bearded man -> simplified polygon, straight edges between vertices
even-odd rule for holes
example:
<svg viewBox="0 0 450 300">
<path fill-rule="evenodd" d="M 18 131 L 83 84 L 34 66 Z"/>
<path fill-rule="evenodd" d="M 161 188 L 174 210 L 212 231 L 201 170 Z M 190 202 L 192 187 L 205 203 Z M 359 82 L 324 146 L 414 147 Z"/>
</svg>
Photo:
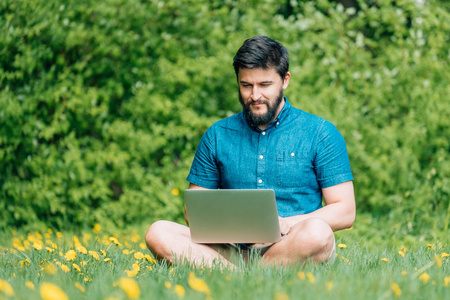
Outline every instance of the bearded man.
<svg viewBox="0 0 450 300">
<path fill-rule="evenodd" d="M 334 231 L 351 227 L 355 218 L 355 202 L 351 169 L 344 139 L 334 125 L 323 119 L 293 107 L 283 93 L 288 86 L 291 76 L 289 69 L 289 55 L 287 49 L 279 42 L 264 36 L 258 36 L 246 40 L 237 52 L 233 62 L 239 89 L 239 99 L 244 111 L 213 124 L 202 137 L 187 179 L 190 183 L 189 189 L 273 189 L 275 192 L 282 238 L 279 242 L 257 249 L 263 264 L 294 265 L 308 260 L 317 263 L 335 261 L 335 244 Z M 168 221 L 157 221 L 151 225 L 146 234 L 146 242 L 151 252 L 158 258 L 174 263 L 179 259 L 198 265 L 212 265 L 218 259 L 225 265 L 233 267 L 232 254 L 236 250 L 245 257 L 255 249 L 252 245 L 198 244 L 192 242 L 189 227 Z"/>
</svg>

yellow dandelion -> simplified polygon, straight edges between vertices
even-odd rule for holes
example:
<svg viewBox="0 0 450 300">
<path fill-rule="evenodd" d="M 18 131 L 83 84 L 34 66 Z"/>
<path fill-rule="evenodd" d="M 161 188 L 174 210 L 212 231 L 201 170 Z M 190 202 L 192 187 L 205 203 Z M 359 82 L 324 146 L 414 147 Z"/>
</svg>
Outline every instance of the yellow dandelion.
<svg viewBox="0 0 450 300">
<path fill-rule="evenodd" d="M 77 289 L 84 293 L 85 291 L 85 287 L 81 284 L 79 282 L 75 282 L 75 284 L 74 284 Z"/>
<path fill-rule="evenodd" d="M 99 260 L 100 260 L 99 254 L 95 251 L 89 251 L 89 253 L 88 251 L 89 255 L 91 255 L 94 259 Z"/>
<path fill-rule="evenodd" d="M 130 251 L 128 249 L 124 249 L 122 252 L 123 254 L 128 255 L 130 254 Z"/>
<path fill-rule="evenodd" d="M 403 257 L 405 256 L 405 253 L 402 251 L 398 251 L 398 254 Z"/>
<path fill-rule="evenodd" d="M 427 284 L 430 278 L 430 275 L 428 273 L 424 272 L 425 273 L 422 273 L 419 277 L 420 280 L 425 284 Z"/>
<path fill-rule="evenodd" d="M 314 275 L 310 272 L 309 271 L 306 275 L 306 278 L 307 276 L 309 282 L 311 283 L 315 283 L 316 280 Z"/>
<path fill-rule="evenodd" d="M 426 245 L 428 246 L 428 248 L 432 249 L 433 247 L 433 245 L 431 244 Z"/>
<path fill-rule="evenodd" d="M 297 273 L 297 277 L 301 280 L 304 280 L 306 277 L 304 272 L 301 271 Z"/>
<path fill-rule="evenodd" d="M 26 281 L 25 284 L 25 286 L 29 289 L 34 290 L 35 288 L 35 287 L 34 283 L 30 281 Z"/>
<path fill-rule="evenodd" d="M 68 273 L 70 270 L 70 269 L 67 265 L 63 264 L 60 264 L 60 267 L 64 273 Z"/>
<path fill-rule="evenodd" d="M 130 299 L 138 299 L 140 296 L 140 289 L 136 281 L 130 278 L 123 277 L 118 280 L 114 283 L 118 286 L 123 290 Z"/>
<path fill-rule="evenodd" d="M 63 238 L 63 236 L 61 232 L 57 232 L 56 235 L 57 238 L 59 239 Z"/>
<path fill-rule="evenodd" d="M 141 250 L 145 250 L 147 248 L 145 243 L 141 242 L 139 245 L 139 246 Z"/>
<path fill-rule="evenodd" d="M 402 251 L 406 253 L 408 250 L 406 247 L 402 245 L 401 248 Z"/>
<path fill-rule="evenodd" d="M 450 276 L 446 276 L 444 279 L 444 287 L 449 287 L 450 285 Z"/>
<path fill-rule="evenodd" d="M 172 285 L 172 283 L 167 281 L 165 282 L 164 283 L 164 287 L 167 289 L 171 289 Z"/>
<path fill-rule="evenodd" d="M 45 274 L 49 275 L 53 275 L 57 274 L 58 270 L 56 266 L 54 264 L 50 263 L 46 263 L 43 267 L 43 270 Z"/>
<path fill-rule="evenodd" d="M 346 248 L 348 246 L 346 244 L 340 243 L 342 244 L 338 244 L 338 247 L 342 249 L 342 248 Z"/>
<path fill-rule="evenodd" d="M 400 296 L 402 292 L 398 284 L 396 283 L 392 283 L 391 286 L 391 288 L 394 294 L 394 297 L 398 297 Z"/>
<path fill-rule="evenodd" d="M 57 244 L 53 243 L 51 245 L 53 249 L 57 249 L 58 248 Z"/>
<path fill-rule="evenodd" d="M 111 258 L 106 258 L 102 261 L 107 262 L 111 260 Z"/>
<path fill-rule="evenodd" d="M 65 259 L 71 261 L 69 260 L 74 260 L 76 257 L 76 251 L 74 250 L 68 250 L 65 255 L 65 257 L 64 255 Z"/>
<path fill-rule="evenodd" d="M 140 270 L 139 261 L 136 261 L 132 266 L 133 270 L 135 270 L 139 271 Z"/>
<path fill-rule="evenodd" d="M 150 264 L 151 263 L 156 264 L 156 260 L 153 259 L 150 255 L 146 254 L 144 256 L 147 260 Z"/>
<path fill-rule="evenodd" d="M 55 249 L 50 247 L 46 247 L 46 250 L 51 253 L 52 253 L 56 250 Z"/>
<path fill-rule="evenodd" d="M 326 281 L 325 283 L 325 287 L 327 291 L 331 291 L 332 290 L 334 285 L 332 281 Z"/>
<path fill-rule="evenodd" d="M 94 281 L 92 279 L 86 276 L 84 279 L 85 282 Z"/>
<path fill-rule="evenodd" d="M 30 265 L 30 261 L 27 257 L 27 259 L 20 261 L 21 268 L 25 267 L 23 266 L 28 266 Z"/>
<path fill-rule="evenodd" d="M 381 260 L 387 262 L 389 261 L 388 258 L 384 257 L 379 260 Z"/>
<path fill-rule="evenodd" d="M 106 251 L 102 249 L 102 250 L 99 251 L 102 253 L 102 255 L 107 256 L 107 255 Z"/>
<path fill-rule="evenodd" d="M 118 246 L 122 246 L 122 245 L 118 240 L 118 239 L 114 237 L 110 237 L 109 240 Z"/>
<path fill-rule="evenodd" d="M 136 252 L 135 254 L 134 252 L 134 258 L 137 259 L 141 259 L 145 258 L 144 254 L 140 252 Z"/>
<path fill-rule="evenodd" d="M 95 224 L 93 228 L 93 232 L 97 234 L 98 233 L 101 231 L 101 227 L 98 223 L 96 224 Z"/>
<path fill-rule="evenodd" d="M 8 296 L 14 296 L 14 291 L 12 287 L 8 281 L 1 279 L 0 280 L 0 290 Z"/>
<path fill-rule="evenodd" d="M 147 269 L 150 271 L 152 271 L 152 267 L 151 266 L 147 266 Z"/>
<path fill-rule="evenodd" d="M 290 299 L 288 295 L 284 292 L 276 292 L 274 295 L 274 300 L 288 300 Z"/>
<path fill-rule="evenodd" d="M 76 248 L 77 251 L 83 254 L 87 254 L 88 253 L 86 248 L 84 246 L 80 246 Z"/>
<path fill-rule="evenodd" d="M 34 249 L 39 251 L 42 250 L 42 244 L 35 242 L 34 241 L 33 246 Z"/>
<path fill-rule="evenodd" d="M 141 235 L 137 234 L 134 234 L 131 238 L 132 242 L 136 243 L 140 241 L 141 239 Z"/>
<path fill-rule="evenodd" d="M 404 269 L 401 273 L 402 276 L 406 276 L 408 273 L 409 272 L 405 270 Z"/>
<path fill-rule="evenodd" d="M 181 193 L 180 192 L 178 189 L 174 188 L 175 189 L 172 189 L 171 193 L 176 196 L 177 196 Z"/>
<path fill-rule="evenodd" d="M 190 271 L 189 273 L 188 280 L 188 284 L 190 288 L 196 291 L 201 292 L 209 296 L 211 293 L 208 286 L 205 281 L 196 277 L 194 272 Z"/>
<path fill-rule="evenodd" d="M 80 266 L 74 263 L 72 265 L 74 269 L 80 272 L 81 272 L 81 270 Z"/>
<path fill-rule="evenodd" d="M 449 253 L 443 252 L 442 251 L 441 256 L 442 258 L 449 257 L 450 255 Z"/>
<path fill-rule="evenodd" d="M 442 261 L 440 256 L 439 255 L 435 255 L 434 257 L 437 267 L 440 268 L 442 267 Z"/>
<path fill-rule="evenodd" d="M 124 272 L 126 273 L 128 277 L 133 277 L 137 275 L 139 271 L 140 270 L 125 270 Z"/>
<path fill-rule="evenodd" d="M 42 299 L 45 300 L 66 300 L 70 299 L 68 297 L 61 288 L 51 283 L 45 282 L 40 286 L 40 294 Z"/>
<path fill-rule="evenodd" d="M 174 289 L 176 295 L 180 298 L 184 298 L 185 294 L 185 290 L 183 286 L 179 284 L 177 284 Z"/>
<path fill-rule="evenodd" d="M 81 261 L 80 264 L 81 268 L 82 267 L 87 265 L 87 262 L 85 261 Z"/>
</svg>

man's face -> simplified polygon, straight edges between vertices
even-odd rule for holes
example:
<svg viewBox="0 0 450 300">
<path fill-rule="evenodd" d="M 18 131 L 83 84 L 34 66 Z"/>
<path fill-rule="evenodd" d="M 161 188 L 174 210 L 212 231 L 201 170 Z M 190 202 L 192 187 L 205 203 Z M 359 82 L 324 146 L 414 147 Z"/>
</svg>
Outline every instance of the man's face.
<svg viewBox="0 0 450 300">
<path fill-rule="evenodd" d="M 283 90 L 287 88 L 289 81 L 290 75 L 289 71 L 283 80 L 274 69 L 240 69 L 238 74 L 239 94 L 239 99 L 243 107 L 246 118 L 249 122 L 263 130 L 267 128 L 268 124 L 276 118 L 284 105 L 283 98 Z"/>
</svg>

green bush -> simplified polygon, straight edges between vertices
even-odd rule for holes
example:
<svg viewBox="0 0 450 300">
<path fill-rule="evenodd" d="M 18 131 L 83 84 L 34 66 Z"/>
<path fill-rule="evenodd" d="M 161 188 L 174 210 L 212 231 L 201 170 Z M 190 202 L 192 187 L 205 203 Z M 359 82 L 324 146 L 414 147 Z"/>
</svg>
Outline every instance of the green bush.
<svg viewBox="0 0 450 300">
<path fill-rule="evenodd" d="M 326 1 L 290 1 L 292 12 L 281 16 L 286 1 L 221 1 L 195 2 L 184 0 L 158 1 L 119 0 L 97 1 L 59 1 L 5 0 L 0 5 L 0 187 L 0 227 L 13 226 L 18 227 L 39 222 L 55 227 L 90 226 L 97 221 L 109 227 L 164 218 L 179 221 L 183 220 L 182 192 L 187 186 L 186 178 L 197 145 L 204 132 L 214 121 L 240 111 L 232 59 L 245 38 L 263 34 L 281 41 L 290 50 L 292 81 L 285 94 L 295 106 L 328 119 L 336 125 L 346 139 L 354 175 L 358 209 L 399 219 L 407 233 L 420 233 L 424 225 L 447 231 L 450 213 L 450 159 L 449 50 L 450 34 L 449 13 L 437 5 L 418 6 L 415 1 L 359 1 L 358 9 L 344 10 L 341 5 Z"/>
</svg>

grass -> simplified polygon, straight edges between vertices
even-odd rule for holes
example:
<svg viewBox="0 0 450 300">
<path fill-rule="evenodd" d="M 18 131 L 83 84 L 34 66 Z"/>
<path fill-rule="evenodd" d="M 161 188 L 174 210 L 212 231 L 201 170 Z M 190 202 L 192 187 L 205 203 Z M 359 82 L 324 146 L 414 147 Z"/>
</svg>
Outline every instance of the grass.
<svg viewBox="0 0 450 300">
<path fill-rule="evenodd" d="M 376 230 L 383 224 L 374 224 L 362 218 L 353 230 L 348 230 L 337 233 L 337 255 L 335 263 L 327 265 L 281 268 L 260 266 L 256 260 L 247 266 L 240 266 L 237 271 L 191 267 L 187 265 L 171 266 L 155 262 L 143 243 L 143 228 L 131 228 L 115 234 L 94 230 L 76 234 L 67 232 L 59 233 L 49 230 L 37 232 L 0 232 L 0 299 L 64 299 L 66 295 L 70 299 L 220 299 L 324 299 L 328 297 L 335 299 L 445 299 L 450 295 L 449 249 L 448 240 L 445 236 L 425 238 L 421 237 L 398 239 L 394 233 L 399 231 L 393 226 L 388 230 Z M 71 261 L 70 253 L 77 255 Z"/>
</svg>

